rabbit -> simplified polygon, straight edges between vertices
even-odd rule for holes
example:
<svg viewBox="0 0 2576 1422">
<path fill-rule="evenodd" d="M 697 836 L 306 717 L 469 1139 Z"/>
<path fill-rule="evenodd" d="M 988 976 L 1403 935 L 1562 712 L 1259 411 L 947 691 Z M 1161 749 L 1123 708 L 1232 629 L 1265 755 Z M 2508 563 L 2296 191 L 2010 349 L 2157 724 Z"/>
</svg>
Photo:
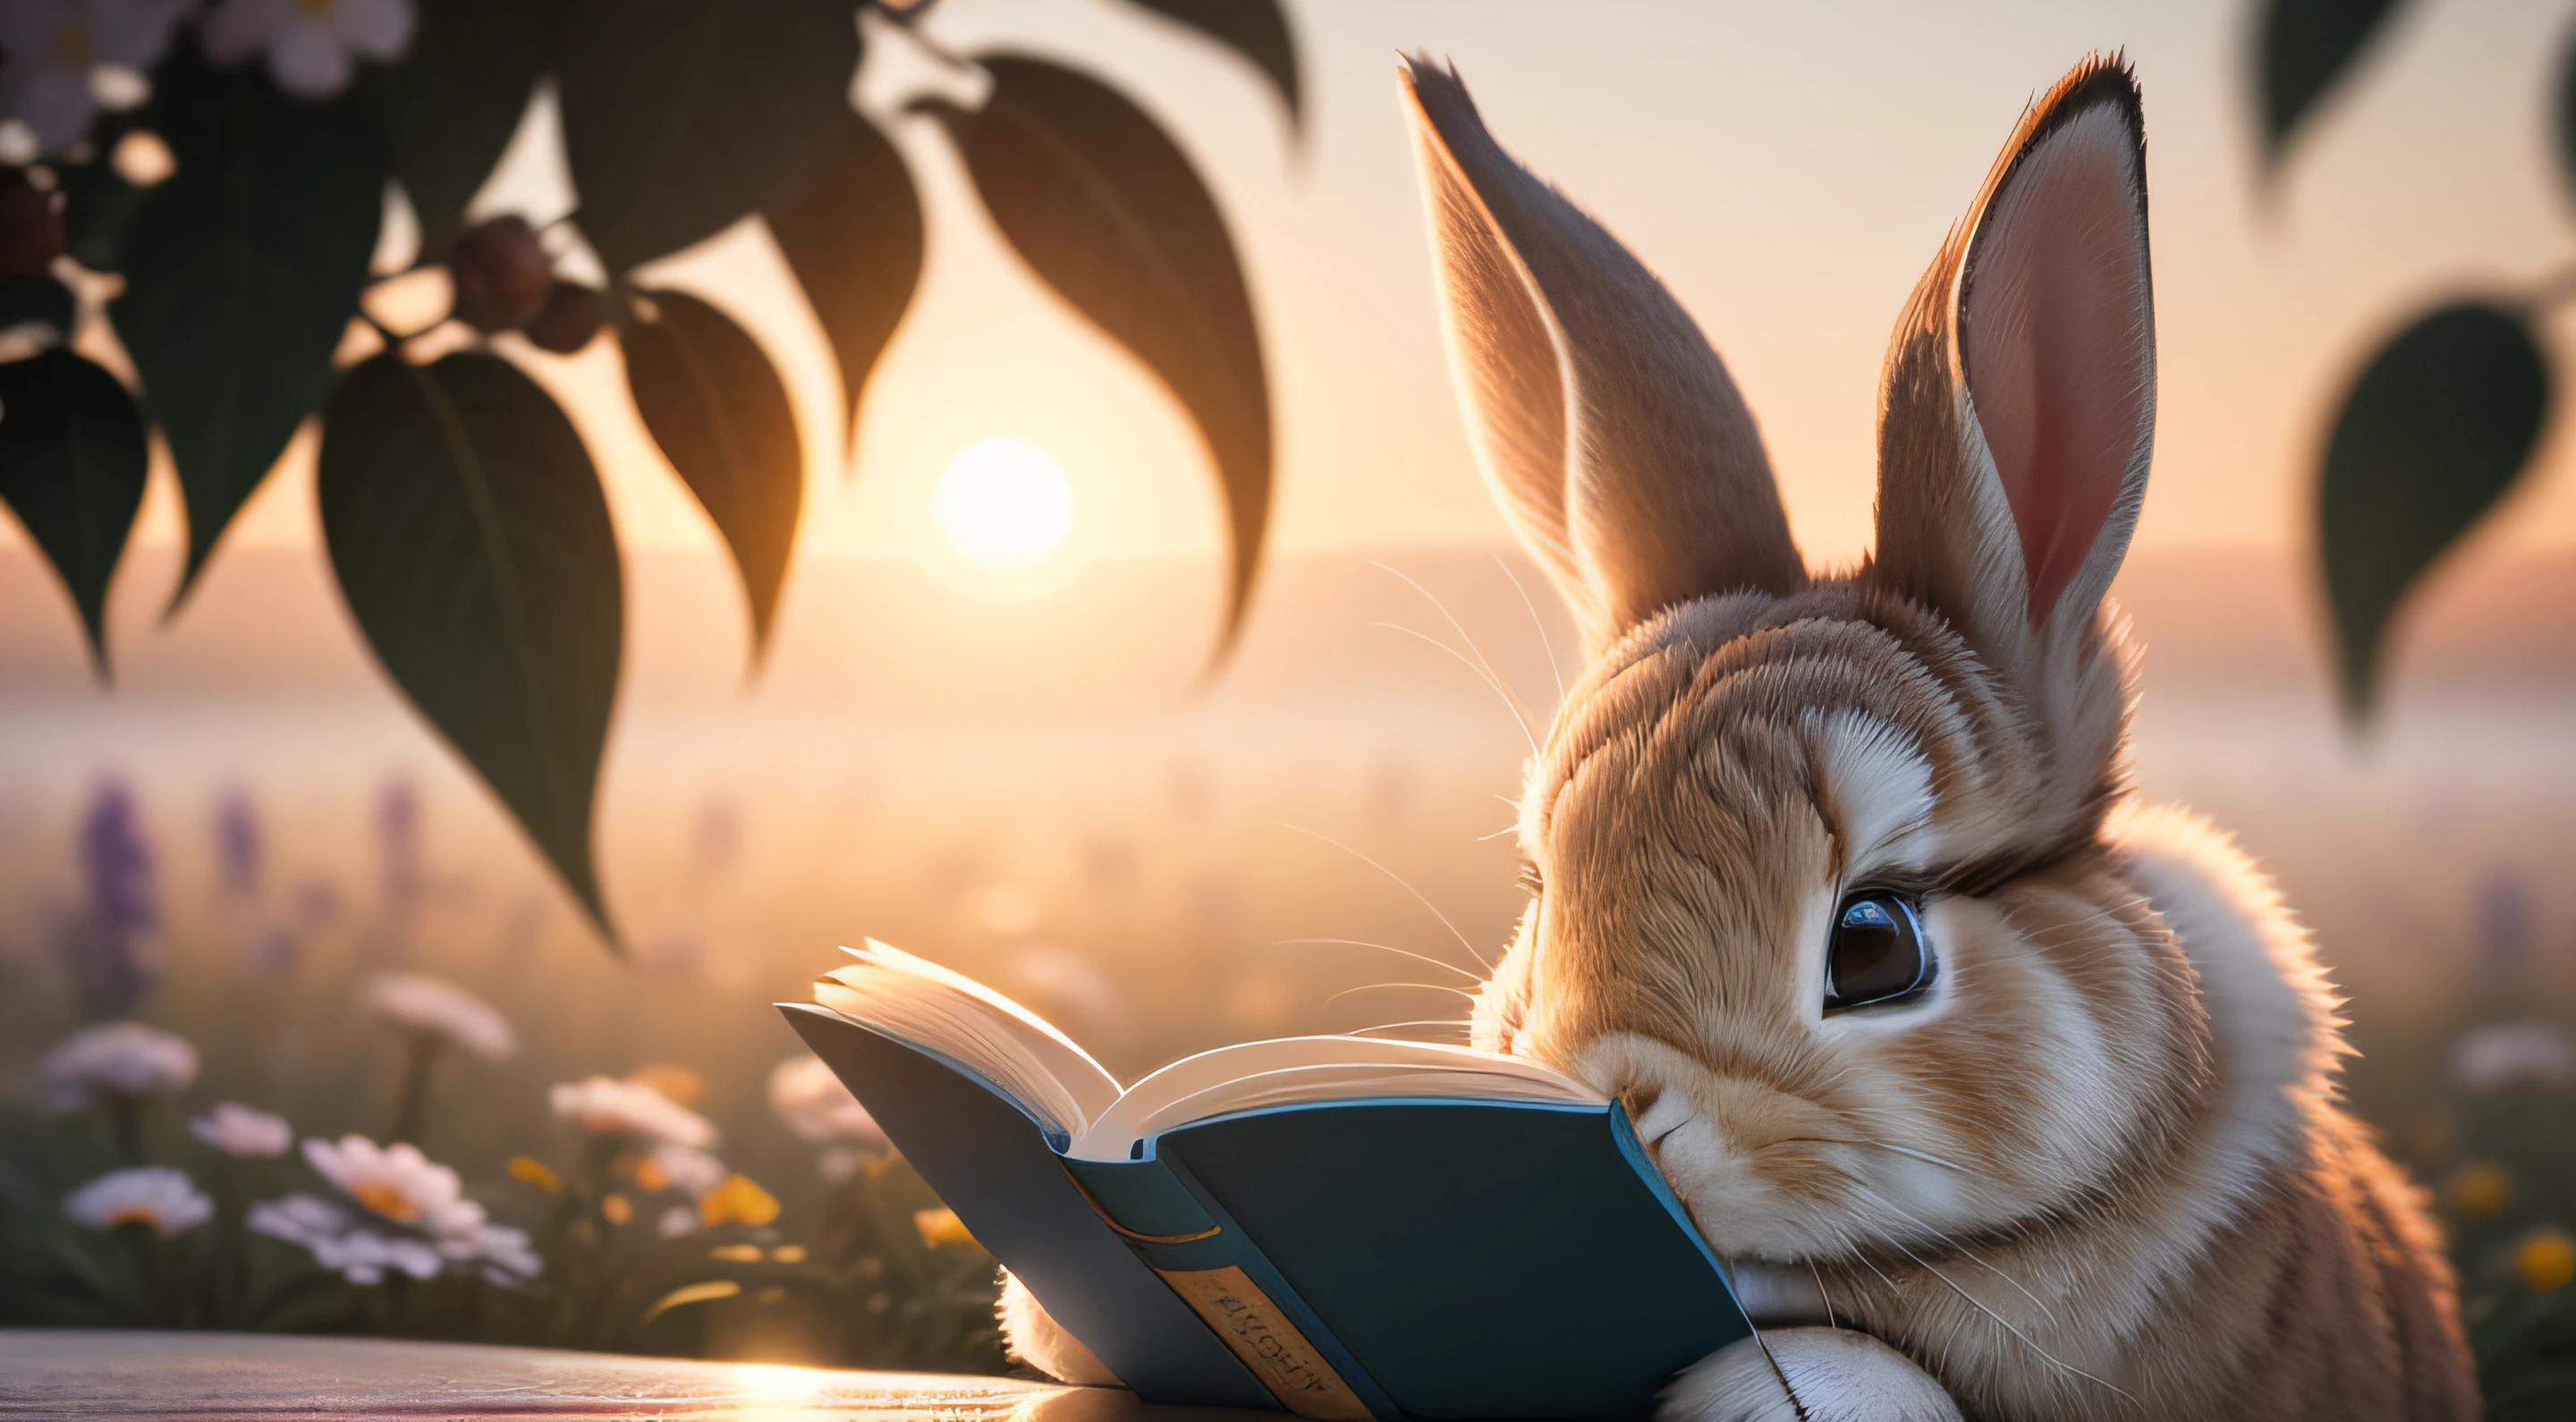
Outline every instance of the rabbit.
<svg viewBox="0 0 2576 1422">
<path fill-rule="evenodd" d="M 2339 1005 L 2303 930 L 2234 842 L 2189 812 L 2138 803 L 2125 746 L 2137 661 L 2108 593 L 2142 506 L 2152 441 L 2155 362 L 2141 94 L 2125 61 L 2090 57 L 2030 105 L 1898 318 L 1883 367 L 1874 553 L 1844 576 L 1811 576 L 1793 542 L 1754 420 L 1714 351 L 1668 291 L 1604 229 L 1496 146 L 1456 73 L 1417 59 L 1405 69 L 1453 368 L 1481 470 L 1519 537 L 1573 605 L 1590 657 L 1528 769 L 1518 830 L 1533 900 L 1471 1014 L 1474 1044 L 1543 1061 L 1618 1097 L 1763 1331 L 1684 1372 L 1661 1405 L 1676 1420 L 1910 1418 L 2472 1419 L 2480 1409 L 2447 1264 L 2418 1194 L 2338 1104 Z"/>
<path fill-rule="evenodd" d="M 2136 659 L 2108 593 L 2143 503 L 2156 399 L 2141 96 L 2125 62 L 2093 57 L 2030 106 L 1900 315 L 1884 364 L 1875 552 L 1847 575 L 1811 576 L 1791 536 L 1756 425 L 1717 354 L 1658 280 L 1600 226 L 1496 146 L 1456 72 L 1417 58 L 1404 67 L 1451 357 L 1477 460 L 1515 533 L 1573 606 L 1590 658 L 1529 765 L 1518 828 L 1531 901 L 1469 1019 L 1474 1045 L 1542 1061 L 1619 1098 L 1760 1329 L 1685 1370 L 1663 1393 L 1660 1416 L 1691 1422 L 2100 1418 L 2469 1420 L 2479 1406 L 2447 1264 L 2418 1194 L 2338 1104 L 2339 1004 L 2303 930 L 2233 841 L 2191 813 L 2137 802 L 2125 746 Z M 1066 1380 L 1115 1380 L 1012 1281 L 1003 1320 L 1019 1356 Z"/>
</svg>

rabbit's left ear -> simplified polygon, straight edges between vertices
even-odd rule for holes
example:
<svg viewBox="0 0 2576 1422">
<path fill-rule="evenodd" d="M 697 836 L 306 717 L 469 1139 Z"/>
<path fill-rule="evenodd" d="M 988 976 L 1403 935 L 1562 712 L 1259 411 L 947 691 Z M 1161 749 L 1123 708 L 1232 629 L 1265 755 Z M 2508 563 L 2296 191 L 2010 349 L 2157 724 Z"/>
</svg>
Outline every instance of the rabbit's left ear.
<svg viewBox="0 0 2576 1422">
<path fill-rule="evenodd" d="M 2029 109 L 1995 164 L 1975 207 L 1919 285 L 1890 346 L 1882 408 L 1875 577 L 1944 613 L 1987 663 L 2015 676 L 2038 703 L 2066 690 L 2067 656 L 2089 661 L 2101 603 L 2126 552 L 2143 497 L 2152 444 L 2155 364 L 2142 120 L 2138 87 L 2124 64 L 2096 59 L 2079 66 Z"/>
<path fill-rule="evenodd" d="M 1741 589 L 1785 593 L 1806 580 L 1753 418 L 1717 353 L 1661 282 L 1604 228 L 1510 157 L 1492 138 L 1455 71 L 1418 59 L 1403 69 L 1432 229 L 1452 364 L 1480 465 L 1518 535 L 1569 598 L 1594 647 L 1673 604 Z"/>
</svg>

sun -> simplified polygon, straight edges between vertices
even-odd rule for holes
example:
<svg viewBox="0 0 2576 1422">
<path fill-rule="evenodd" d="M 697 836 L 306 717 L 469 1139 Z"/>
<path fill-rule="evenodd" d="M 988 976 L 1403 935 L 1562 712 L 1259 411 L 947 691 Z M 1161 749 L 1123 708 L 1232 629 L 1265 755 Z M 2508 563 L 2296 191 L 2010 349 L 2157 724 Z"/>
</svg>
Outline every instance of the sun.
<svg viewBox="0 0 2576 1422">
<path fill-rule="evenodd" d="M 1046 451 L 1024 439 L 989 438 L 960 449 L 938 477 L 930 494 L 931 523 L 946 546 L 965 562 L 987 573 L 1008 574 L 1034 569 L 1063 547 L 1074 528 L 1075 502 L 1071 484 Z"/>
</svg>

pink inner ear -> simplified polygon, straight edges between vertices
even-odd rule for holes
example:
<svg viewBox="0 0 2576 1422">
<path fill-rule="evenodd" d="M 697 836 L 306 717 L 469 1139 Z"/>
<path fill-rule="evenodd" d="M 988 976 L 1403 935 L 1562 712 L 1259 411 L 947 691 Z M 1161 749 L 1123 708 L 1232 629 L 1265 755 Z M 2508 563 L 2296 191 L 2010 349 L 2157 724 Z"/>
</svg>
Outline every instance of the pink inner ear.
<svg viewBox="0 0 2576 1422">
<path fill-rule="evenodd" d="M 2104 105 L 2066 121 L 2024 157 L 1982 222 L 1972 251 L 1961 317 L 1961 339 L 1970 394 L 2020 536 L 2034 627 L 2045 620 L 2092 550 L 2118 500 L 2147 417 L 2151 371 L 2148 292 L 2134 141 L 2116 110 Z"/>
</svg>

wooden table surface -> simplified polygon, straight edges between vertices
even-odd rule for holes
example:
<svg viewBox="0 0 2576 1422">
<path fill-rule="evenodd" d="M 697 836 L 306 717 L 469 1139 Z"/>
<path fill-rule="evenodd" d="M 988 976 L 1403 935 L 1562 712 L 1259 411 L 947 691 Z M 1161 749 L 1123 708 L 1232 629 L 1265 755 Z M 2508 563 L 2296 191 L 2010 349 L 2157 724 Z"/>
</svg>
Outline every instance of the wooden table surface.
<svg viewBox="0 0 2576 1422">
<path fill-rule="evenodd" d="M 1277 1413 L 1147 1407 L 1125 1391 L 1050 1386 L 995 1378 L 845 1371 L 436 1343 L 193 1332 L 0 1330 L 0 1417 L 385 1418 L 469 1417 L 484 1422 L 543 1417 L 741 1419 L 745 1422 L 987 1422 L 1277 1422 Z"/>
</svg>

